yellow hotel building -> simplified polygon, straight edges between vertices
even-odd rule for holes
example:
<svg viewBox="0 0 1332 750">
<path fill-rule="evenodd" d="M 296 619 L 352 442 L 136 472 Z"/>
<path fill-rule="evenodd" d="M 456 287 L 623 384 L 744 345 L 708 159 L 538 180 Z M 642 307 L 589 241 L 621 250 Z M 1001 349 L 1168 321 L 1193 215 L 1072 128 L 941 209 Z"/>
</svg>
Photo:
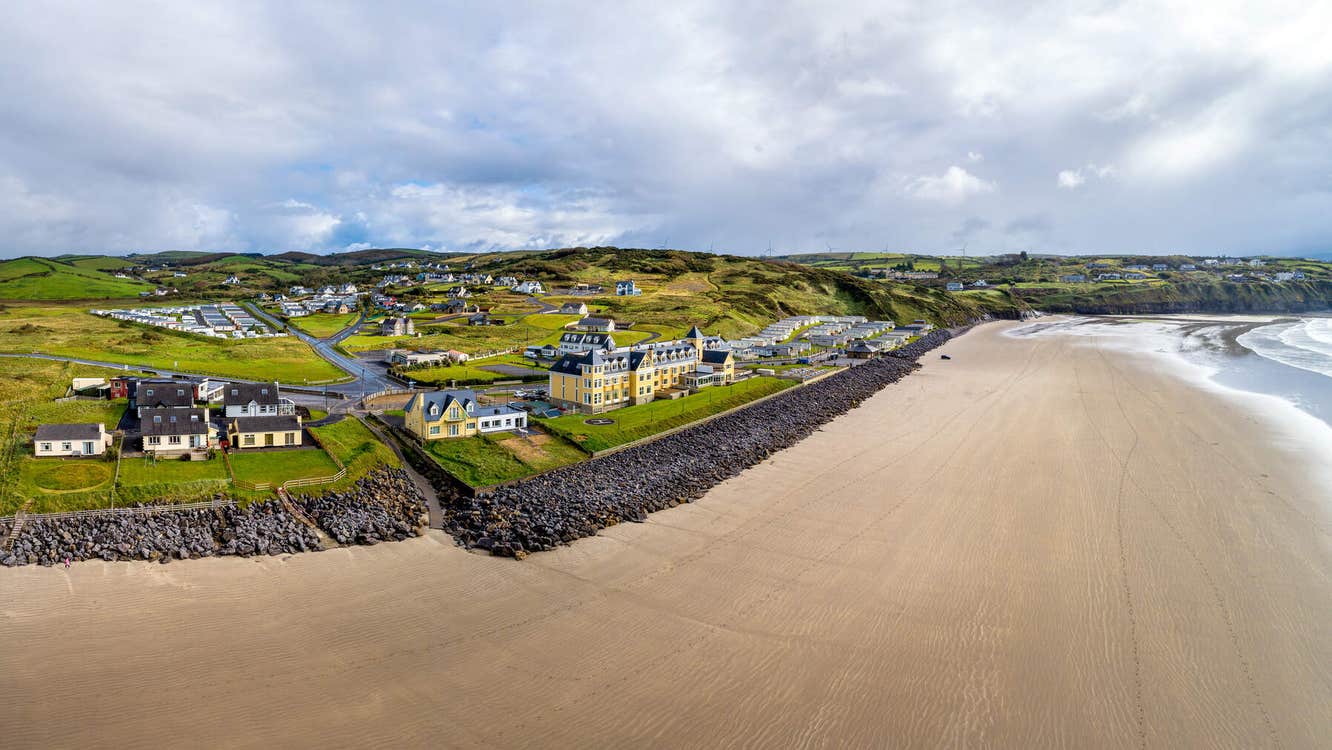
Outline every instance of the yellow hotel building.
<svg viewBox="0 0 1332 750">
<path fill-rule="evenodd" d="M 709 340 L 694 326 L 684 340 L 639 348 L 592 351 L 565 355 L 552 366 L 549 377 L 549 398 L 553 404 L 563 409 L 591 413 L 599 413 L 623 407 L 648 403 L 666 391 L 687 389 L 685 376 L 698 370 L 706 351 L 714 373 L 722 376 L 715 382 L 734 382 L 734 361 L 729 351 L 705 350 Z"/>
</svg>

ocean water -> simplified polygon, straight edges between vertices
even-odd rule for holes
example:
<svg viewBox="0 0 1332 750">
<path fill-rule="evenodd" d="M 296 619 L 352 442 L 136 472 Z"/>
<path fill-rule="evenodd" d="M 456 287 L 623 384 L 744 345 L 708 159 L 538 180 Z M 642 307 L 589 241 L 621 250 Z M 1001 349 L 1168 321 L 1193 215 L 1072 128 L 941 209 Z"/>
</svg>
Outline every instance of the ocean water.
<svg viewBox="0 0 1332 750">
<path fill-rule="evenodd" d="M 1319 317 L 1259 326 L 1238 336 L 1237 341 L 1240 345 L 1260 356 L 1288 366 L 1305 370 L 1332 378 L 1332 318 Z"/>
</svg>

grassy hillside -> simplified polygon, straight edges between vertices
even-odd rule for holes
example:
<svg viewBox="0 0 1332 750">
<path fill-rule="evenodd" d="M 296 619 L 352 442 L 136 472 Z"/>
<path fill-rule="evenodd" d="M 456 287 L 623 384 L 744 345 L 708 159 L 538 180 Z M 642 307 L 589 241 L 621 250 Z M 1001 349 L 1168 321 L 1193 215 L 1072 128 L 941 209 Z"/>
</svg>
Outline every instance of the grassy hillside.
<svg viewBox="0 0 1332 750">
<path fill-rule="evenodd" d="M 473 266 L 493 274 L 503 273 L 539 278 L 555 291 L 579 282 L 605 285 L 609 295 L 596 298 L 606 314 L 641 324 L 667 326 L 697 324 L 710 331 L 733 337 L 755 331 L 774 319 L 797 314 L 856 314 L 898 320 L 925 318 L 943 324 L 956 324 L 984 313 L 1012 316 L 1024 306 L 1004 293 L 990 297 L 971 299 L 959 298 L 934 289 L 902 284 L 890 284 L 854 277 L 843 272 L 789 262 L 678 251 L 604 248 L 580 248 L 537 253 L 497 254 L 473 258 Z M 632 278 L 645 292 L 639 297 L 613 297 L 614 280 Z M 566 299 L 557 294 L 546 300 L 554 304 Z"/>
<path fill-rule="evenodd" d="M 98 270 L 93 258 L 83 259 L 79 266 L 50 259 L 26 257 L 0 262 L 0 300 L 50 300 L 103 299 L 137 297 L 139 292 L 152 289 L 150 285 L 137 281 L 117 278 L 111 273 Z"/>
<path fill-rule="evenodd" d="M 937 278 L 911 280 L 912 288 L 940 290 L 951 280 L 968 284 L 967 291 L 948 293 L 958 299 L 997 304 L 1001 293 L 1014 303 L 1043 311 L 1094 314 L 1188 312 L 1301 312 L 1325 310 L 1332 306 L 1332 264 L 1303 258 L 1265 257 L 1258 265 L 1224 262 L 1210 266 L 1190 256 L 1029 256 L 1022 254 L 982 257 L 942 257 L 873 253 L 822 253 L 788 257 L 791 261 L 816 268 L 843 271 L 879 284 L 896 285 L 890 277 L 893 272 L 922 271 L 937 273 Z M 1137 274 L 1142 278 L 1097 281 L 1100 273 Z M 1302 272 L 1306 279 L 1276 281 L 1275 273 Z M 1068 275 L 1084 275 L 1086 282 L 1064 282 Z M 971 285 L 983 278 L 991 287 L 977 290 Z M 1168 266 L 1165 270 L 1150 270 L 1155 263 Z M 1195 270 L 1180 270 L 1181 265 L 1193 263 Z"/>
</svg>

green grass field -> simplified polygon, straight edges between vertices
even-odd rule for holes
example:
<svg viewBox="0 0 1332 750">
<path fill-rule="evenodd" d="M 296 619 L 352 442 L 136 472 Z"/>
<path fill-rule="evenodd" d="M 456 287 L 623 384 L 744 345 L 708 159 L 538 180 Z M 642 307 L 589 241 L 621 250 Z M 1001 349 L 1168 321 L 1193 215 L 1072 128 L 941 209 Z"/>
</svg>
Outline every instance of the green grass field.
<svg viewBox="0 0 1332 750">
<path fill-rule="evenodd" d="M 316 436 L 330 453 L 338 458 L 348 470 L 348 479 L 353 480 L 382 465 L 398 467 L 401 463 L 394 452 L 385 445 L 357 418 L 349 416 L 338 422 L 320 427 L 310 428 L 310 432 Z"/>
<path fill-rule="evenodd" d="M 426 443 L 427 452 L 450 474 L 473 487 L 487 486 L 529 476 L 587 459 L 587 454 L 556 436 L 535 434 L 523 439 L 508 432 L 465 438 L 430 441 Z"/>
<path fill-rule="evenodd" d="M 141 291 L 151 290 L 153 286 L 137 281 L 115 278 L 112 274 L 104 273 L 89 265 L 92 261 L 85 261 L 83 267 L 42 258 L 19 258 L 0 262 L 0 299 L 13 300 L 54 300 L 136 298 Z"/>
<path fill-rule="evenodd" d="M 0 515 L 12 515 L 26 500 L 30 500 L 29 513 L 45 513 L 103 507 L 109 506 L 114 463 L 100 459 L 35 458 L 26 454 L 17 460 L 11 490 L 14 498 L 0 507 Z"/>
<path fill-rule="evenodd" d="M 146 457 L 125 458 L 121 459 L 119 482 L 122 486 L 132 486 L 204 481 L 206 480 L 228 482 L 228 477 L 225 464 L 220 456 L 209 460 L 199 461 L 166 458 L 156 460 Z"/>
<path fill-rule="evenodd" d="M 236 480 L 254 483 L 268 483 L 275 486 L 292 479 L 326 477 L 337 473 L 339 469 L 329 456 L 322 450 L 316 448 L 301 450 L 255 450 L 251 451 L 237 450 L 230 453 L 229 457 Z"/>
<path fill-rule="evenodd" d="M 484 385 L 501 381 L 525 380 L 531 382 L 544 381 L 549 378 L 544 373 L 540 375 L 518 376 L 483 369 L 479 366 L 465 364 L 445 367 L 425 368 L 402 373 L 420 385 L 430 385 L 442 387 L 450 387 L 450 381 L 456 381 L 458 387 L 473 385 Z M 494 362 L 494 364 L 511 364 L 513 363 Z M 483 364 L 491 361 L 483 359 Z"/>
<path fill-rule="evenodd" d="M 668 429 L 684 425 L 785 389 L 794 385 L 794 381 L 780 378 L 755 377 L 731 385 L 708 388 L 697 394 L 674 400 L 660 400 L 647 404 L 614 410 L 597 416 L 614 420 L 614 424 L 605 426 L 589 425 L 584 422 L 591 415 L 571 414 L 548 420 L 540 420 L 540 424 L 553 433 L 561 435 L 589 452 L 600 451 L 649 436 Z"/>
<path fill-rule="evenodd" d="M 258 373 L 287 383 L 318 382 L 345 380 L 345 375 L 319 356 L 306 344 L 293 336 L 268 339 L 228 340 L 207 338 L 107 319 L 89 314 L 84 306 L 28 305 L 10 304 L 0 309 L 0 331 L 9 335 L 0 336 L 0 352 L 25 353 L 34 352 L 202 374 L 249 378 Z"/>
<path fill-rule="evenodd" d="M 292 318 L 290 323 L 298 327 L 303 331 L 318 338 L 327 338 L 339 332 L 356 321 L 359 317 L 359 313 L 354 313 L 342 315 L 337 314 L 318 313 L 307 316 Z"/>
</svg>

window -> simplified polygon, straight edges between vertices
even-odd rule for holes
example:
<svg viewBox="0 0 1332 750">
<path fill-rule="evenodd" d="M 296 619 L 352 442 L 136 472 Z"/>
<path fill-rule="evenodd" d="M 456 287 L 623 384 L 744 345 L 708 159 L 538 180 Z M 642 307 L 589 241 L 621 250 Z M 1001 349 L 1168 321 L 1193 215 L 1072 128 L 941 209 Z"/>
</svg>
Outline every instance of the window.
<svg viewBox="0 0 1332 750">
<path fill-rule="evenodd" d="M 251 446 L 255 444 L 255 436 L 252 434 L 248 434 L 244 436 L 243 441 L 244 445 L 248 445 Z"/>
<path fill-rule="evenodd" d="M 147 440 L 149 445 L 160 445 L 160 436 L 150 436 Z"/>
<path fill-rule="evenodd" d="M 458 436 L 459 432 L 457 424 L 449 424 L 449 436 Z"/>
<path fill-rule="evenodd" d="M 434 425 L 429 428 L 429 434 L 433 435 L 437 435 L 440 433 L 440 429 L 438 425 Z"/>
<path fill-rule="evenodd" d="M 159 415 L 154 415 L 153 418 L 153 423 L 158 424 L 162 423 L 161 422 L 161 416 Z"/>
<path fill-rule="evenodd" d="M 52 451 L 52 444 L 48 442 L 40 444 L 40 450 L 45 451 Z"/>
<path fill-rule="evenodd" d="M 179 435 L 170 435 L 169 438 L 169 443 L 172 445 L 178 445 L 181 443 L 181 439 Z"/>
<path fill-rule="evenodd" d="M 286 445 L 295 445 L 295 433 L 289 432 L 285 434 L 285 441 Z"/>
</svg>

